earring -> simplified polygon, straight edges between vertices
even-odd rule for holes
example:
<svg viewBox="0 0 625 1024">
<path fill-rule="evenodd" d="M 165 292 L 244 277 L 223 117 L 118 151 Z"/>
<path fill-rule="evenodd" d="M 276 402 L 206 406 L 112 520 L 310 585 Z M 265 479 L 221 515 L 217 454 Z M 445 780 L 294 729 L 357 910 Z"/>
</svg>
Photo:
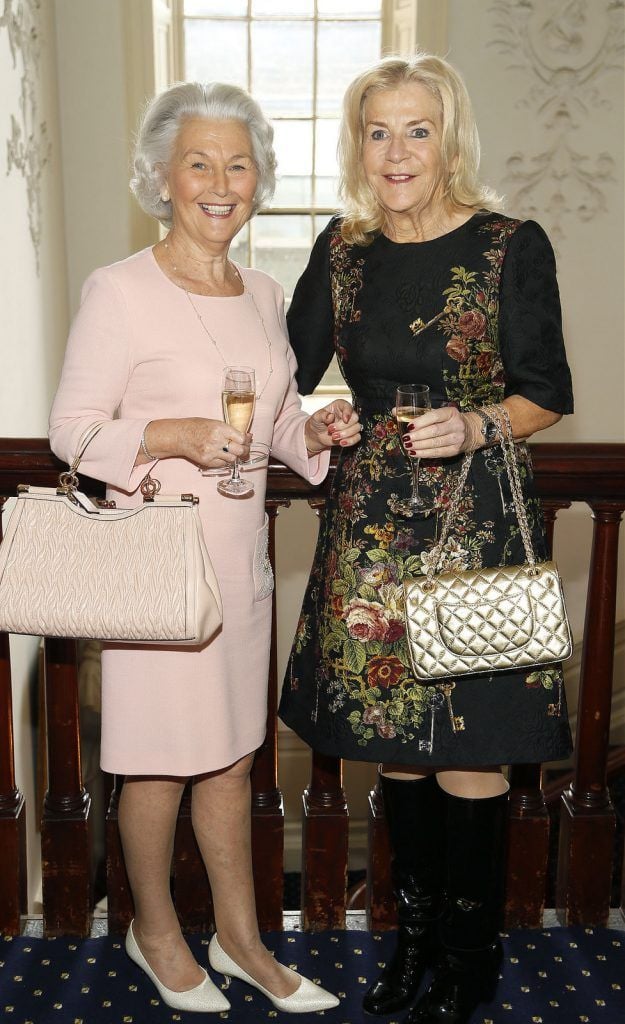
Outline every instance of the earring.
<svg viewBox="0 0 625 1024">
<path fill-rule="evenodd" d="M 165 188 L 160 192 L 160 197 L 163 202 L 167 202 L 170 200 L 170 196 L 169 192 L 167 188 Z"/>
</svg>

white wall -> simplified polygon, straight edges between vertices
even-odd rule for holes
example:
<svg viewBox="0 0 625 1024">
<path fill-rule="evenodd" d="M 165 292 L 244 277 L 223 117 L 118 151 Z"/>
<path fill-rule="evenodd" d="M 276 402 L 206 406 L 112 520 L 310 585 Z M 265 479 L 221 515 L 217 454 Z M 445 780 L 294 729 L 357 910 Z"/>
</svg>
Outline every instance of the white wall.
<svg viewBox="0 0 625 1024">
<path fill-rule="evenodd" d="M 63 180 L 66 221 L 70 307 L 73 316 L 78 306 L 82 284 L 92 269 L 126 257 L 131 251 L 131 196 L 128 186 L 130 174 L 129 143 L 132 129 L 128 122 L 125 64 L 124 16 L 120 0 L 55 0 L 57 49 L 59 68 L 59 99 L 64 173 Z"/>
<path fill-rule="evenodd" d="M 3 159 L 0 175 L 0 288 L 2 315 L 0 342 L 2 381 L 0 391 L 0 436 L 40 437 L 46 435 L 48 412 L 59 373 L 68 326 L 61 158 L 56 97 L 57 84 L 52 5 L 43 4 L 38 14 L 34 4 L 26 0 L 12 12 L 17 21 L 0 26 L 0 131 Z M 36 744 L 35 725 L 37 709 L 37 641 L 24 637 L 11 639 L 17 784 L 27 798 L 29 904 L 32 911 L 40 897 L 40 850 L 34 791 Z M 12 135 L 11 118 L 16 118 L 20 146 L 28 146 L 27 163 L 34 169 L 31 182 L 15 167 L 5 174 L 6 143 Z M 33 89 L 34 109 L 27 105 L 24 120 L 20 101 L 22 88 Z M 29 32 L 31 16 L 37 31 L 36 42 Z M 31 226 L 41 240 L 36 247 L 31 236 Z M 11 52 L 10 39 L 15 46 L 15 60 Z M 45 136 L 39 129 L 45 124 Z"/>
</svg>

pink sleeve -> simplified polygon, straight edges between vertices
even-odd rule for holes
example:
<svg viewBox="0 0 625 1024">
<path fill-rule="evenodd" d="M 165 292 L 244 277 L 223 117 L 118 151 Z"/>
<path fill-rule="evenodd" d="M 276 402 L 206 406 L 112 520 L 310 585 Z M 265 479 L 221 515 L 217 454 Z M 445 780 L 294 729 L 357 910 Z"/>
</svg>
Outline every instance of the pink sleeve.
<svg viewBox="0 0 625 1024">
<path fill-rule="evenodd" d="M 283 463 L 313 484 L 320 484 L 325 478 L 329 469 L 330 457 L 330 449 L 310 458 L 307 452 L 304 433 L 305 424 L 309 417 L 302 409 L 295 379 L 297 364 L 295 354 L 287 344 L 287 355 L 290 372 L 290 381 L 288 390 L 274 425 L 272 448 L 272 454 Z M 287 331 L 281 289 L 278 309 L 280 322 L 287 337 Z"/>
<path fill-rule="evenodd" d="M 130 323 L 123 295 L 108 268 L 101 268 L 88 278 L 83 288 L 81 305 L 71 329 L 59 386 L 50 412 L 49 433 L 51 448 L 59 458 L 69 463 L 75 455 L 79 440 L 87 428 L 95 422 L 104 422 L 103 427 L 89 446 L 80 465 L 80 472 L 131 493 L 136 490 L 146 474 L 148 464 L 134 467 L 142 433 L 149 420 L 121 419 L 116 417 L 126 389 L 132 366 L 132 340 Z"/>
</svg>

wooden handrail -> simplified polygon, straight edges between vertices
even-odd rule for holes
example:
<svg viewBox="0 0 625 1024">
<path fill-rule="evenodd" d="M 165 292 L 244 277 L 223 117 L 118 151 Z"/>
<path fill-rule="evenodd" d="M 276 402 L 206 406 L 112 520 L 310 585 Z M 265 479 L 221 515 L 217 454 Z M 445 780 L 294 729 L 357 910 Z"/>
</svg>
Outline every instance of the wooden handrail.
<svg viewBox="0 0 625 1024">
<path fill-rule="evenodd" d="M 607 921 L 614 815 L 606 785 L 608 725 L 612 688 L 618 530 L 625 503 L 625 444 L 583 444 L 546 443 L 531 446 L 537 490 L 543 501 L 551 536 L 557 512 L 578 501 L 590 506 L 594 527 L 583 648 L 574 773 L 562 797 L 557 897 L 559 918 L 565 923 L 600 924 Z M 89 872 L 88 830 L 89 800 L 82 786 L 73 645 L 65 641 L 46 642 L 46 687 L 48 699 L 48 784 L 43 817 L 44 918 L 48 934 L 85 932 L 88 926 Z M 310 784 L 304 795 L 303 924 L 310 929 L 341 926 L 345 919 L 348 811 L 343 792 L 341 761 L 312 755 Z M 512 858 L 508 880 L 507 925 L 541 925 L 549 828 L 539 766 L 517 766 L 512 775 L 511 835 L 518 857 Z M 11 673 L 7 636 L 0 634 L 0 865 L 0 931 L 15 934 L 25 895 L 24 801 L 16 780 L 13 753 Z M 255 871 L 259 909 L 264 928 L 279 927 L 282 907 L 280 875 L 283 841 L 283 808 L 277 781 L 277 748 L 275 726 L 276 663 L 274 619 L 268 713 L 268 735 L 254 770 L 253 793 Z M 0 504 L 22 483 L 52 487 L 65 467 L 51 454 L 47 440 L 2 438 L 0 442 Z M 179 889 L 181 918 L 188 927 L 205 928 L 211 920 L 210 894 L 198 892 L 201 867 L 194 859 L 193 840 L 183 803 L 177 838 L 177 869 L 173 878 Z M 372 927 L 387 927 L 393 922 L 389 883 L 383 870 L 389 859 L 383 809 L 375 790 L 370 797 L 370 863 L 377 867 L 368 880 L 368 920 Z M 271 519 L 271 556 L 274 560 L 274 525 L 279 506 L 305 499 L 318 511 L 329 494 L 336 455 L 324 484 L 314 487 L 272 459 L 268 471 L 267 506 Z M 122 930 L 131 912 L 116 825 L 117 780 L 108 821 L 111 927 Z M 314 852 L 321 846 L 333 857 L 334 873 L 324 879 Z M 103 484 L 81 477 L 81 489 L 96 495 L 103 494 Z"/>
</svg>

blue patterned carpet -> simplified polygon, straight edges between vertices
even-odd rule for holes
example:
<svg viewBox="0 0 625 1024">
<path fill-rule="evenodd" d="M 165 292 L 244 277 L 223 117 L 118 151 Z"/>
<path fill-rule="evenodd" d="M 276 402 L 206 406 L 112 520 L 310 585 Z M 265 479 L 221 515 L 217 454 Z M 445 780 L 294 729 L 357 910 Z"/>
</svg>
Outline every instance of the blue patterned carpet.
<svg viewBox="0 0 625 1024">
<path fill-rule="evenodd" d="M 187 1024 L 201 1020 L 224 1020 L 232 1024 L 249 1024 L 288 1018 L 277 1012 L 265 998 L 241 982 L 233 982 L 229 992 L 232 1011 L 219 1015 L 180 1014 L 163 1005 L 145 975 L 126 957 L 121 941 L 108 937 L 80 940 L 0 937 L 0 1019 L 13 1024 L 168 1024 L 175 1021 Z M 625 1020 L 625 932 L 607 929 L 555 928 L 535 931 L 521 930 L 504 935 L 505 969 L 495 1003 L 476 1012 L 471 1024 L 622 1024 Z M 362 1014 L 361 997 L 391 951 L 393 935 L 348 931 L 310 935 L 292 932 L 268 934 L 265 942 L 283 962 L 315 979 L 340 996 L 341 1006 L 323 1014 L 308 1014 L 289 1019 L 343 1024 L 372 1023 L 399 1024 L 400 1015 L 378 1019 Z M 200 963 L 207 964 L 207 938 L 191 937 L 189 941 Z"/>
</svg>

